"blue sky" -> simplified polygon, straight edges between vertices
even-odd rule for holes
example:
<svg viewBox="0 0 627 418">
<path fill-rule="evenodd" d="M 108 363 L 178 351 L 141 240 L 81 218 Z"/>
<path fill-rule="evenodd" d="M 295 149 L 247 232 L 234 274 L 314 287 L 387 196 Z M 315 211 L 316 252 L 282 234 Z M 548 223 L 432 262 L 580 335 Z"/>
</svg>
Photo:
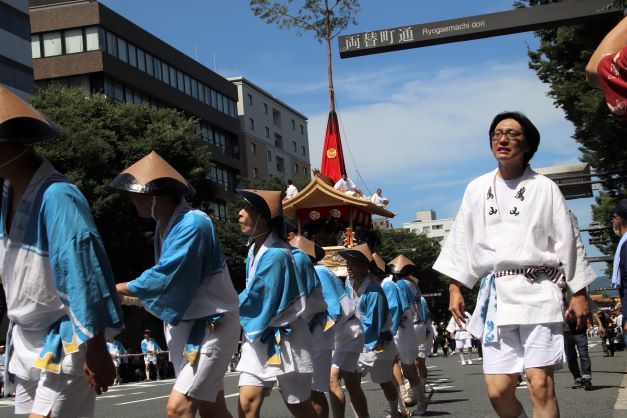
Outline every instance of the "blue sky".
<svg viewBox="0 0 627 418">
<path fill-rule="evenodd" d="M 416 210 L 433 209 L 440 218 L 454 217 L 468 181 L 494 168 L 496 163 L 489 150 L 487 131 L 493 115 L 503 110 L 519 110 L 525 112 L 540 130 L 543 139 L 531 165 L 538 167 L 577 162 L 580 156 L 576 142 L 572 139 L 573 127 L 546 94 L 548 89 L 528 67 L 527 47 L 535 48 L 539 43 L 530 32 L 493 38 L 341 60 L 334 41 L 334 77 L 337 103 L 349 176 L 363 189 L 372 191 L 380 186 L 390 201 L 390 209 L 399 215 L 392 221 L 395 226 L 414 220 Z M 312 167 L 319 167 L 328 107 L 325 48 L 309 34 L 300 35 L 265 23 L 252 14 L 247 1 L 190 0 L 177 2 L 162 0 L 141 1 L 101 0 L 107 6 L 225 77 L 244 76 L 309 117 L 309 138 Z M 512 8 L 512 0 L 452 0 L 433 2 L 414 0 L 364 0 L 357 25 L 347 29 L 344 34 L 508 10 Z M 568 201 L 583 228 L 590 223 L 592 198 Z M 596 248 L 588 248 L 589 255 L 598 255 Z"/>
</svg>

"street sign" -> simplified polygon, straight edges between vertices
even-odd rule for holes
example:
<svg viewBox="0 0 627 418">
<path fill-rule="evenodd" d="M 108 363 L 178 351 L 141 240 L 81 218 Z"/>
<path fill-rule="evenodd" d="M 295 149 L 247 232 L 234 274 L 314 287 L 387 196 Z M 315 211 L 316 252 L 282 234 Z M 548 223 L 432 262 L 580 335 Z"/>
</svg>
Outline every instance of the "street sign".
<svg viewBox="0 0 627 418">
<path fill-rule="evenodd" d="M 623 15 L 622 1 L 602 0 L 573 0 L 569 1 L 488 14 L 394 28 L 375 30 L 338 37 L 340 57 L 346 58 L 434 45 L 498 36 L 596 20 L 620 19 Z"/>
</svg>

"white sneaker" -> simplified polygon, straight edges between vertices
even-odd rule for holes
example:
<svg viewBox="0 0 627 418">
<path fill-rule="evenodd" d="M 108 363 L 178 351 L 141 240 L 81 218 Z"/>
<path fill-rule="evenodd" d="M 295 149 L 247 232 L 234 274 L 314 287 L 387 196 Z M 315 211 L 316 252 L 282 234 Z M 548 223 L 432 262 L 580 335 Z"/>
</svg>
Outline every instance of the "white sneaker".
<svg viewBox="0 0 627 418">
<path fill-rule="evenodd" d="M 467 364 L 472 365 L 473 364 L 472 360 L 468 360 Z"/>
<path fill-rule="evenodd" d="M 466 365 L 466 361 L 464 359 L 461 363 L 462 366 L 465 366 Z"/>
</svg>

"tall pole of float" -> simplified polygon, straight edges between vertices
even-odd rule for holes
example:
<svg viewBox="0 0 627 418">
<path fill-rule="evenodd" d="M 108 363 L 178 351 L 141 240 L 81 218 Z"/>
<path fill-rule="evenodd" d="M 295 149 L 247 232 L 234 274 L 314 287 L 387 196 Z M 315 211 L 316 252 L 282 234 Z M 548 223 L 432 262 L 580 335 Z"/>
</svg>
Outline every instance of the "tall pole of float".
<svg viewBox="0 0 627 418">
<path fill-rule="evenodd" d="M 325 38 L 327 50 L 327 61 L 328 79 L 328 83 L 330 102 L 330 111 L 335 111 L 334 88 L 333 84 L 332 69 L 332 61 L 331 38 L 331 27 L 330 16 L 331 12 L 328 6 L 328 0 L 325 0 L 325 19 L 326 23 Z"/>
</svg>

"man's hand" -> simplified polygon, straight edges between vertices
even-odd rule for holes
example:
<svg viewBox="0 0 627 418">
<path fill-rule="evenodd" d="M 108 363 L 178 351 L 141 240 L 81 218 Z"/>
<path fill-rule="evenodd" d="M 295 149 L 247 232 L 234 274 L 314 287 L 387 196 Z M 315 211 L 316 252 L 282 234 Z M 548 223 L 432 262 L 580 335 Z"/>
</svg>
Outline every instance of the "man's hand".
<svg viewBox="0 0 627 418">
<path fill-rule="evenodd" d="M 90 385 L 98 395 L 107 391 L 109 386 L 113 384 L 116 374 L 114 365 L 110 355 L 107 350 L 103 332 L 96 336 L 87 342 L 86 360 L 84 365 L 84 369 Z"/>
<path fill-rule="evenodd" d="M 465 316 L 465 307 L 463 295 L 461 293 L 461 284 L 455 280 L 451 280 L 449 287 L 449 310 L 453 316 L 457 324 L 461 327 L 465 324 L 467 320 Z"/>
<path fill-rule="evenodd" d="M 586 292 L 585 288 L 578 292 L 573 295 L 570 302 L 569 307 L 566 314 L 568 319 L 570 318 L 572 322 L 576 322 L 576 330 L 584 330 L 587 326 L 588 318 L 590 314 L 586 297 Z"/>
<path fill-rule="evenodd" d="M 598 328 L 599 336 L 602 338 L 604 338 L 605 334 L 605 328 L 603 326 L 599 326 Z"/>
</svg>

